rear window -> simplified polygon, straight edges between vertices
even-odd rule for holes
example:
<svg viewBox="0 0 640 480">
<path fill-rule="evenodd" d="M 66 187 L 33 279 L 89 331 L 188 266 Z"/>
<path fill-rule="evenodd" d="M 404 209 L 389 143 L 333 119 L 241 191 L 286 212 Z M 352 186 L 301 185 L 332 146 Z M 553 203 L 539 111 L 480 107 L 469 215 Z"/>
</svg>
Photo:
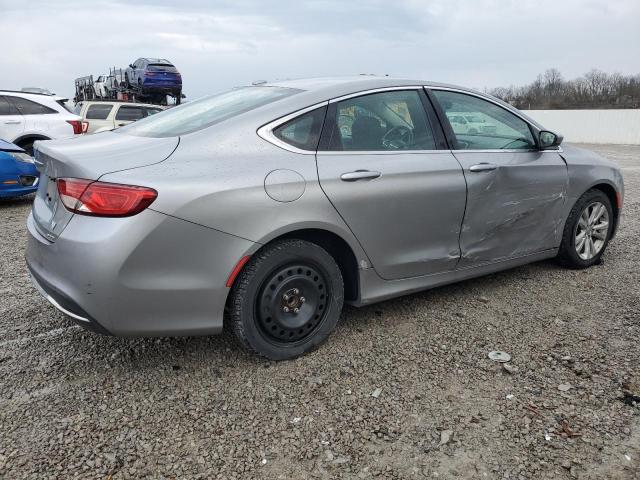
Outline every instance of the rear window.
<svg viewBox="0 0 640 480">
<path fill-rule="evenodd" d="M 104 104 L 93 104 L 95 105 L 90 105 L 87 111 L 86 116 L 86 120 L 105 120 L 108 116 L 112 109 L 112 105 Z"/>
<path fill-rule="evenodd" d="M 166 72 L 177 73 L 177 69 L 172 65 L 164 64 L 149 64 L 146 69 L 149 71 L 154 72 Z"/>
<path fill-rule="evenodd" d="M 253 87 L 240 88 L 208 97 L 172 108 L 117 130 L 117 132 L 140 136 L 157 137 L 167 137 L 178 136 L 194 132 L 284 98 L 299 92 L 301 90 L 278 87 Z"/>
</svg>

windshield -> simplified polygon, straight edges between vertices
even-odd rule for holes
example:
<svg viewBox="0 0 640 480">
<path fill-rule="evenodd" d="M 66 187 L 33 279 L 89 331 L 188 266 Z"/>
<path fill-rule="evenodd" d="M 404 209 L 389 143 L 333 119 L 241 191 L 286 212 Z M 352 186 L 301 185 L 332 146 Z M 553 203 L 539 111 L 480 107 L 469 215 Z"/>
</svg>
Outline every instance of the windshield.
<svg viewBox="0 0 640 480">
<path fill-rule="evenodd" d="M 115 130 L 116 132 L 139 136 L 154 137 L 167 137 L 178 136 L 194 132 L 278 100 L 292 95 L 301 91 L 296 89 L 276 87 L 243 87 L 223 93 L 210 96 L 169 109 L 137 122 Z"/>
</svg>

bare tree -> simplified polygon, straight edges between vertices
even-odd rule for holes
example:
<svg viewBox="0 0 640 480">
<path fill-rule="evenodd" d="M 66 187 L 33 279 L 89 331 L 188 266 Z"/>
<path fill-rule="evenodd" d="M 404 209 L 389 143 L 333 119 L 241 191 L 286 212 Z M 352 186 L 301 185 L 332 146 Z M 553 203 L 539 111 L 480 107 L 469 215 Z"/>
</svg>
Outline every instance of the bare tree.
<svg viewBox="0 0 640 480">
<path fill-rule="evenodd" d="M 526 109 L 573 109 L 596 108 L 640 108 L 640 75 L 628 76 L 618 73 L 609 74 L 597 69 L 593 69 L 577 79 L 565 81 L 559 69 L 552 68 L 537 76 L 535 81 L 528 85 L 521 87 L 501 87 L 490 90 L 491 94 L 519 108 Z"/>
</svg>

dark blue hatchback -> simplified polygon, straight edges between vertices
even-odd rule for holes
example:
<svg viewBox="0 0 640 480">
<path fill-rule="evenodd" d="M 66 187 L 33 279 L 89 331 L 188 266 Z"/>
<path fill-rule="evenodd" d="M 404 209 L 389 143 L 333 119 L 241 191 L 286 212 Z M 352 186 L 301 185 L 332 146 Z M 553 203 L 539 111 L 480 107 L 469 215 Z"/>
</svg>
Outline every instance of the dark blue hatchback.
<svg viewBox="0 0 640 480">
<path fill-rule="evenodd" d="M 17 197 L 33 193 L 38 189 L 39 173 L 35 166 L 33 158 L 26 153 L 23 149 L 11 143 L 0 140 L 0 198 L 8 198 Z"/>
</svg>

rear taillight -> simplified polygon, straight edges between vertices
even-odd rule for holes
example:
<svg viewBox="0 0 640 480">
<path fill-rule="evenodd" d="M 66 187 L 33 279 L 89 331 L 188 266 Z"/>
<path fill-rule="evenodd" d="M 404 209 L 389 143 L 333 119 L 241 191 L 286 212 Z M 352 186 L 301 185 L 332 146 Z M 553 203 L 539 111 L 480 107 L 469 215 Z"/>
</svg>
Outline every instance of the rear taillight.
<svg viewBox="0 0 640 480">
<path fill-rule="evenodd" d="M 102 182 L 75 178 L 62 178 L 57 180 L 57 186 L 60 198 L 65 207 L 72 212 L 83 215 L 106 217 L 124 217 L 136 215 L 148 207 L 157 198 L 157 192 L 151 188 Z"/>
<path fill-rule="evenodd" d="M 82 133 L 87 133 L 89 126 L 89 122 L 85 121 L 82 121 Z"/>
<path fill-rule="evenodd" d="M 67 120 L 67 124 L 68 122 L 73 128 L 73 133 L 76 134 L 81 134 L 82 132 L 82 122 L 78 120 Z"/>
</svg>

